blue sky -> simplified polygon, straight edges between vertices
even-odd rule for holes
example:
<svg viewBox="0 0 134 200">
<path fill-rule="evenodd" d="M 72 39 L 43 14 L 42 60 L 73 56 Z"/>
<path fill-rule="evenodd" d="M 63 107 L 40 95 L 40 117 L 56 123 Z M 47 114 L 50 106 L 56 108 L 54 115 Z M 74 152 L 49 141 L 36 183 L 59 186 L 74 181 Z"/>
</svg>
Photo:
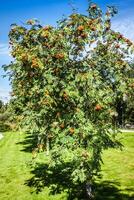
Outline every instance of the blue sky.
<svg viewBox="0 0 134 200">
<path fill-rule="evenodd" d="M 12 59 L 9 54 L 8 43 L 8 35 L 10 28 L 10 24 L 15 23 L 20 24 L 25 21 L 32 18 L 36 18 L 40 20 L 42 24 L 48 24 L 55 25 L 56 21 L 61 18 L 63 14 L 68 15 L 71 13 L 71 8 L 69 4 L 72 2 L 78 10 L 78 12 L 85 13 L 88 4 L 88 0 L 57 0 L 59 1 L 51 0 L 25 0 L 21 1 L 17 0 L 1 0 L 0 5 L 0 61 L 0 98 L 4 98 L 9 96 L 10 87 L 8 79 L 2 78 L 2 76 L 4 73 L 1 67 L 4 64 L 8 64 Z M 134 41 L 134 0 L 95 0 L 95 2 L 100 5 L 102 9 L 106 9 L 106 5 L 114 5 L 118 7 L 119 13 L 113 20 L 113 28 L 123 33 L 127 37 Z"/>
</svg>

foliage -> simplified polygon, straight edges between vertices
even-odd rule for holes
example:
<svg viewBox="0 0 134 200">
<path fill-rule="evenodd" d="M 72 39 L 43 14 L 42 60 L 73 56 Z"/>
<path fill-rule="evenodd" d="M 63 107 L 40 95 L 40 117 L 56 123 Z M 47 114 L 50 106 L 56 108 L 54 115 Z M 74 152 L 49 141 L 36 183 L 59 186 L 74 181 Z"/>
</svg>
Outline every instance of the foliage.
<svg viewBox="0 0 134 200">
<path fill-rule="evenodd" d="M 117 98 L 116 103 L 116 110 L 118 114 L 116 121 L 117 125 L 123 128 L 123 127 L 128 128 L 134 128 L 134 88 L 133 90 L 134 86 L 134 67 L 133 60 L 128 64 L 131 66 L 131 70 L 125 74 L 129 78 L 130 82 L 129 87 L 129 91 L 125 91 L 127 92 L 122 96 Z"/>
<path fill-rule="evenodd" d="M 133 52 L 133 46 L 132 42 L 119 33 L 111 30 L 111 17 L 118 11 L 113 7 L 108 7 L 106 13 L 103 14 L 100 8 L 96 4 L 90 3 L 87 15 L 75 13 L 66 18 L 59 21 L 56 27 L 40 25 L 38 21 L 34 20 L 28 20 L 25 26 L 12 25 L 9 35 L 12 52 L 12 56 L 16 59 L 8 66 L 4 66 L 4 70 L 9 70 L 9 74 L 12 86 L 13 106 L 16 113 L 22 123 L 23 127 L 39 137 L 37 143 L 38 148 L 44 146 L 50 158 L 49 161 L 50 167 L 55 167 L 58 165 L 71 163 L 71 169 L 70 178 L 74 184 L 82 183 L 88 186 L 98 173 L 100 169 L 102 159 L 101 158 L 102 151 L 110 147 L 119 147 L 120 145 L 116 137 L 118 131 L 112 122 L 117 116 L 115 105 L 116 100 L 124 95 L 129 88 L 130 80 L 126 75 L 132 69 L 128 63 L 126 58 Z"/>
<path fill-rule="evenodd" d="M 129 85 L 129 86 L 131 89 L 128 96 L 127 95 L 126 104 L 125 117 L 125 121 L 126 123 L 130 123 L 130 124 L 134 125 L 134 81 L 133 83 L 134 79 L 134 69 L 133 71 L 134 67 L 134 61 L 133 61 L 129 64 L 131 64 L 131 67 L 132 69 L 128 75 L 131 80 L 132 80 L 130 84 Z"/>
<path fill-rule="evenodd" d="M 0 110 L 2 108 L 3 104 L 2 100 L 0 100 Z"/>
<path fill-rule="evenodd" d="M 7 131 L 11 130 L 10 129 L 10 127 L 8 123 L 10 114 L 9 113 L 7 109 L 7 105 L 5 104 L 0 100 L 0 132 Z"/>
</svg>

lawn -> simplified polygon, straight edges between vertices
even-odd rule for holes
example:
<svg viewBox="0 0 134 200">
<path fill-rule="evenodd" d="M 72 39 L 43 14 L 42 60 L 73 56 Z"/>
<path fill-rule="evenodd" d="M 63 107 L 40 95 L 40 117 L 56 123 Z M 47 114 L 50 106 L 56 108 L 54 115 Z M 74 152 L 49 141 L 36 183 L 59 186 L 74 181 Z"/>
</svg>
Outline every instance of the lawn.
<svg viewBox="0 0 134 200">
<path fill-rule="evenodd" d="M 100 196 L 96 199 L 101 200 L 106 200 L 110 199 L 117 200 L 125 200 L 132 199 L 134 200 L 134 132 L 124 132 L 119 136 L 121 141 L 124 146 L 122 150 L 122 151 L 115 149 L 106 150 L 103 155 L 103 159 L 104 163 L 102 166 L 102 173 L 103 177 L 101 181 L 99 181 L 102 197 Z M 100 182 L 101 183 L 102 181 L 102 189 L 101 186 Z M 108 196 L 109 198 L 106 197 Z"/>
<path fill-rule="evenodd" d="M 31 138 L 23 133 L 13 132 L 11 133 L 9 132 L 4 134 L 4 138 L 0 142 L 0 200 L 62 200 L 60 199 L 67 200 L 67 195 L 65 191 L 63 192 L 58 191 L 57 194 L 53 195 L 50 190 L 50 186 L 52 186 L 52 180 L 56 181 L 56 175 L 48 175 L 44 177 L 47 179 L 52 179 L 45 181 L 48 183 L 43 187 L 41 178 L 42 173 L 45 173 L 44 166 L 41 162 L 40 167 L 35 170 L 31 168 L 31 164 L 35 166 L 35 161 L 33 161 L 32 156 L 30 152 L 32 146 L 29 145 Z M 95 194 L 95 200 L 127 200 L 134 199 L 134 150 L 134 132 L 132 133 L 124 133 L 120 135 L 121 140 L 124 146 L 123 151 L 111 149 L 104 152 L 103 157 L 104 163 L 102 166 L 102 170 L 103 178 L 96 181 L 95 188 L 97 188 Z M 36 162 L 40 162 L 42 156 L 44 156 L 43 153 L 36 158 Z M 43 188 L 44 189 L 39 193 L 40 188 Z M 40 177 L 37 177 L 38 174 Z M 61 177 L 57 177 L 57 179 Z M 53 187 L 55 186 L 53 183 Z"/>
</svg>

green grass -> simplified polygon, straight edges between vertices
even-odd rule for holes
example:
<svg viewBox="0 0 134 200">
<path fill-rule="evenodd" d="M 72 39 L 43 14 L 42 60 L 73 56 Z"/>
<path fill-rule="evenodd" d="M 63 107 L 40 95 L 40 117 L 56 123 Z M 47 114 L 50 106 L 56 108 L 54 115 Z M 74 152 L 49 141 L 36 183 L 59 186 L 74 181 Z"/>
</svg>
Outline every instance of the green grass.
<svg viewBox="0 0 134 200">
<path fill-rule="evenodd" d="M 105 180 L 109 180 L 118 182 L 121 184 L 120 189 L 124 190 L 125 193 L 125 189 L 129 188 L 130 190 L 134 185 L 134 133 L 123 133 L 123 137 L 122 142 L 124 145 L 123 151 L 121 153 L 120 150 L 107 150 L 104 154 L 104 161 L 105 165 L 103 167 L 103 175 Z"/>
<path fill-rule="evenodd" d="M 106 185 L 104 184 L 103 192 L 105 193 L 103 197 L 104 198 L 97 198 L 99 199 L 110 199 L 110 194 L 108 198 L 104 197 L 109 194 L 108 193 L 110 190 L 111 192 L 111 199 L 116 200 L 116 196 L 118 197 L 117 200 L 124 200 L 132 199 L 134 200 L 134 132 L 125 132 L 120 135 L 120 140 L 122 143 L 124 147 L 123 147 L 122 151 L 118 149 L 111 149 L 104 151 L 103 155 L 103 159 L 104 163 L 102 166 L 102 173 L 103 177 L 101 181 L 97 182 L 103 183 L 108 183 L 110 187 L 105 187 Z M 116 195 L 113 199 L 112 195 Z"/>
<path fill-rule="evenodd" d="M 26 180 L 28 180 L 33 176 L 30 172 L 31 168 L 30 169 L 30 164 L 32 161 L 31 153 L 23 151 L 24 148 L 22 144 L 25 138 L 25 134 L 21 133 L 14 132 L 12 133 L 5 133 L 4 137 L 0 142 L 0 200 L 47 200 L 58 199 L 56 200 L 62 199 L 63 195 L 55 195 L 55 197 L 49 195 L 49 189 L 47 188 L 42 192 L 38 194 L 35 193 L 32 188 L 28 187 L 26 184 Z"/>
<path fill-rule="evenodd" d="M 65 200 L 67 199 L 65 191 L 60 194 L 56 194 L 54 195 L 50 194 L 50 189 L 46 186 L 42 191 L 37 194 L 34 187 L 30 187 L 30 182 L 27 180 L 32 180 L 33 176 L 37 178 L 34 174 L 38 171 L 34 171 L 31 173 L 30 163 L 33 163 L 30 151 L 31 147 L 27 142 L 30 140 L 25 140 L 26 136 L 24 133 L 19 133 L 15 132 L 11 133 L 4 133 L 4 138 L 0 142 L 0 200 L 61 200 L 59 199 Z M 132 133 L 125 133 L 121 134 L 121 140 L 124 145 L 123 151 L 111 149 L 105 151 L 103 156 L 104 164 L 102 166 L 102 170 L 103 178 L 96 183 L 97 188 L 96 193 L 96 198 L 94 199 L 101 200 L 130 200 L 134 194 L 134 155 L 133 157 L 134 151 L 134 132 Z M 40 160 L 40 156 L 45 156 L 41 154 L 37 159 L 38 162 Z M 52 174 L 50 179 L 54 178 Z M 42 173 L 39 170 L 38 173 Z M 36 185 L 39 187 L 39 184 Z M 49 180 L 48 183 L 49 186 Z"/>
</svg>

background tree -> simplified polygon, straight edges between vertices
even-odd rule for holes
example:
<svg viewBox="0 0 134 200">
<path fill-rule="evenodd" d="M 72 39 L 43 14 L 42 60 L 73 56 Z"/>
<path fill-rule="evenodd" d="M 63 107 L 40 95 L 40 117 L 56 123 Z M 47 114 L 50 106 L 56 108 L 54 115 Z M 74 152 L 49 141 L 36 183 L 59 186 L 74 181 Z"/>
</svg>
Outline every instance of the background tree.
<svg viewBox="0 0 134 200">
<path fill-rule="evenodd" d="M 16 59 L 8 66 L 4 66 L 5 70 L 9 70 L 9 74 L 12 86 L 12 93 L 15 112 L 21 116 L 21 121 L 24 128 L 36 136 L 38 149 L 45 145 L 46 153 L 49 157 L 49 167 L 57 167 L 64 166 L 63 170 L 67 172 L 73 184 L 77 185 L 80 184 L 86 188 L 88 195 L 90 195 L 90 185 L 100 170 L 102 151 L 110 147 L 119 147 L 120 145 L 116 138 L 117 133 L 119 132 L 113 124 L 113 119 L 117 117 L 116 106 L 115 104 L 118 98 L 122 97 L 125 93 L 131 81 L 126 75 L 131 69 L 126 59 L 133 50 L 132 42 L 119 33 L 111 30 L 111 17 L 118 12 L 114 7 L 108 7 L 106 13 L 103 14 L 102 10 L 96 4 L 92 3 L 89 6 L 87 15 L 75 13 L 66 18 L 59 21 L 56 27 L 40 25 L 38 21 L 34 20 L 28 20 L 26 26 L 20 26 L 13 24 L 9 35 L 12 52 L 12 56 Z"/>
<path fill-rule="evenodd" d="M 0 100 L 0 110 L 2 108 L 3 104 L 2 100 Z"/>
<path fill-rule="evenodd" d="M 4 103 L 1 99 L 0 102 L 0 132 L 11 130 L 9 129 L 11 128 L 9 124 L 9 120 L 10 114 L 8 110 L 8 104 L 4 104 Z"/>
<path fill-rule="evenodd" d="M 126 91 L 126 96 L 125 94 L 123 101 L 124 99 L 124 114 L 123 112 L 124 118 L 124 125 L 129 128 L 134 128 L 134 64 L 133 59 L 131 63 L 130 62 L 131 69 L 128 75 L 129 79 L 131 80 L 129 86 L 129 90 L 128 94 Z"/>
</svg>

